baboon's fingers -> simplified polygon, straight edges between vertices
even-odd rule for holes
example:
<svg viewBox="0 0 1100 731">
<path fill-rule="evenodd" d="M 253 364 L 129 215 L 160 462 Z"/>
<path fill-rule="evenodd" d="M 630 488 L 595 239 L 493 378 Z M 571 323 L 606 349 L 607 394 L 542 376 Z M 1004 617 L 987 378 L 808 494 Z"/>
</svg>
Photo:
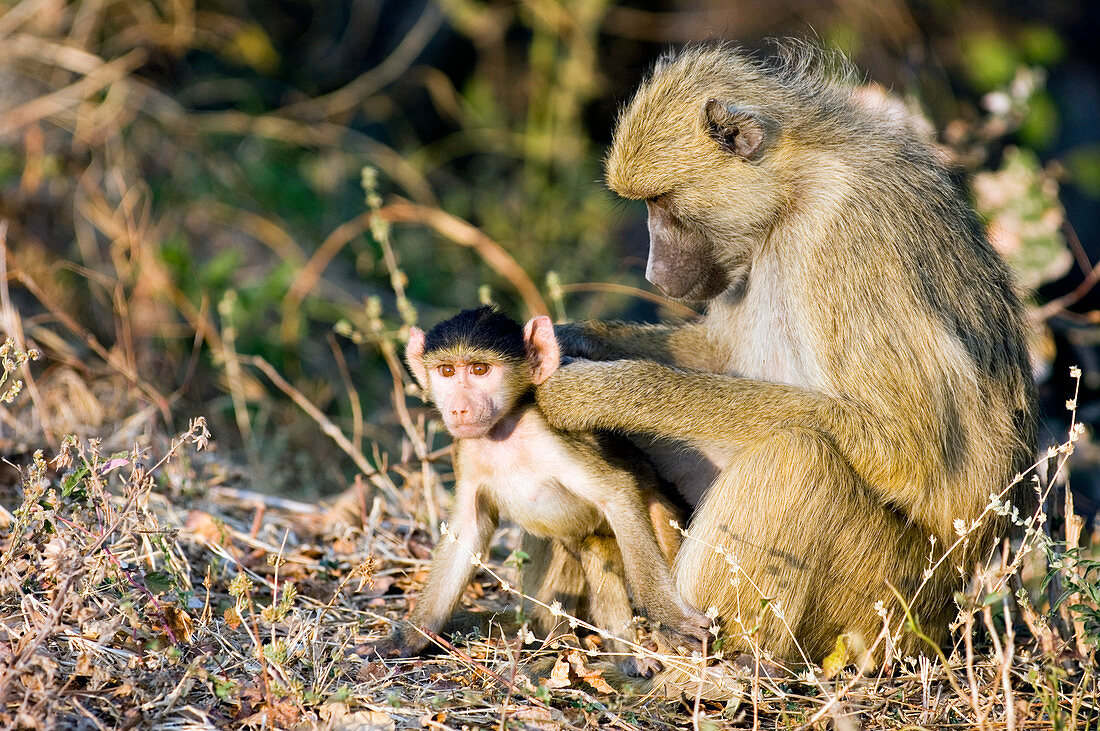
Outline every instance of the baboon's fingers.
<svg viewBox="0 0 1100 731">
<path fill-rule="evenodd" d="M 649 678 L 661 670 L 663 666 L 656 658 L 649 656 L 633 656 L 623 660 L 618 664 L 623 673 L 628 675 Z"/>
<path fill-rule="evenodd" d="M 688 606 L 683 606 L 680 611 L 680 615 L 660 620 L 661 630 L 673 644 L 684 644 L 690 650 L 701 650 L 705 644 L 714 639 L 711 630 L 715 623 L 712 619 Z"/>
<path fill-rule="evenodd" d="M 369 659 L 390 659 L 415 656 L 424 650 L 427 645 L 427 638 L 417 632 L 413 637 L 406 638 L 402 632 L 395 630 L 391 635 L 375 643 L 364 643 L 351 648 L 347 652 L 348 657 L 353 655 Z"/>
</svg>

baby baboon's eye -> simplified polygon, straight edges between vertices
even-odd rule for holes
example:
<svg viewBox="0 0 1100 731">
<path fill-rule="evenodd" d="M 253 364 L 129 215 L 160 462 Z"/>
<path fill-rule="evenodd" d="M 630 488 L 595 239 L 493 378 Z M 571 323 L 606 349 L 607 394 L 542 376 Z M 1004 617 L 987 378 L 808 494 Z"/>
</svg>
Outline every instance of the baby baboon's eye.
<svg viewBox="0 0 1100 731">
<path fill-rule="evenodd" d="M 483 376 L 488 374 L 491 368 L 490 364 L 480 363 L 475 363 L 470 366 L 471 373 L 476 376 Z"/>
<path fill-rule="evenodd" d="M 454 365 L 450 364 L 445 364 L 438 367 L 439 373 L 444 377 L 449 378 L 455 376 L 455 369 Z"/>
</svg>

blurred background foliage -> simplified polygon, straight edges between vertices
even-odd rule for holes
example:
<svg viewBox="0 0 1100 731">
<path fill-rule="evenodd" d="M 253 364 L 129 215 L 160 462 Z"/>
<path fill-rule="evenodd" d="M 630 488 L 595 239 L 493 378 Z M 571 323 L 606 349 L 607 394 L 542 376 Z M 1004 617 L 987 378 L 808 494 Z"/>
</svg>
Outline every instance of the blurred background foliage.
<svg viewBox="0 0 1100 731">
<path fill-rule="evenodd" d="M 3 412 L 0 451 L 10 454 L 69 432 L 106 436 L 121 447 L 204 413 L 221 447 L 235 451 L 251 465 L 249 481 L 262 488 L 317 495 L 344 487 L 353 467 L 289 396 L 302 395 L 328 416 L 377 462 L 409 452 L 394 414 L 394 380 L 385 360 L 417 317 L 427 324 L 488 297 L 519 318 L 545 306 L 558 318 L 653 319 L 685 313 L 653 295 L 642 279 L 647 241 L 643 206 L 616 201 L 601 183 L 601 162 L 617 112 L 658 54 L 690 42 L 724 38 L 766 52 L 768 37 L 803 37 L 850 54 L 878 95 L 888 90 L 920 117 L 970 190 L 996 244 L 1012 262 L 1033 312 L 1036 374 L 1042 382 L 1050 441 L 1062 440 L 1071 363 L 1085 369 L 1080 418 L 1100 419 L 1096 262 L 1100 254 L 1100 128 L 1100 13 L 1088 2 L 789 0 L 431 0 L 156 0 L 8 0 L 0 17 L 0 217 L 7 225 L 0 329 L 43 351 L 22 412 Z M 1093 449 L 1080 452 L 1083 513 L 1095 511 Z M 377 169 L 382 196 L 375 228 L 360 180 L 364 166 Z M 262 356 L 289 382 L 281 389 L 242 356 Z"/>
</svg>

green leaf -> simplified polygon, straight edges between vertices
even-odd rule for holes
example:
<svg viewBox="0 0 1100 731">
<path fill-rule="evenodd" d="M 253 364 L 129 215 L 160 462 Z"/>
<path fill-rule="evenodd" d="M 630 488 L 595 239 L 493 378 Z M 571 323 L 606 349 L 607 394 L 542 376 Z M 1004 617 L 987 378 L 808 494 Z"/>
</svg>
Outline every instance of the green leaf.
<svg viewBox="0 0 1100 731">
<path fill-rule="evenodd" d="M 240 253 L 234 249 L 229 249 L 219 253 L 211 259 L 202 270 L 201 279 L 206 288 L 213 290 L 219 290 L 230 285 L 232 275 L 236 270 L 240 261 Z"/>
<path fill-rule="evenodd" d="M 71 496 L 89 471 L 87 467 L 83 466 L 64 477 L 62 483 L 62 494 L 65 498 Z"/>
<path fill-rule="evenodd" d="M 1094 198 L 1100 198 L 1100 144 L 1091 144 L 1074 148 L 1065 156 L 1063 161 L 1071 176 L 1072 183 L 1085 194 Z"/>
<path fill-rule="evenodd" d="M 231 679 L 214 676 L 214 692 L 217 697 L 224 702 L 230 702 L 235 699 L 238 686 L 236 682 Z"/>
<path fill-rule="evenodd" d="M 1048 26 L 1038 24 L 1026 27 L 1019 36 L 1019 45 L 1026 59 L 1030 63 L 1049 67 L 1058 63 L 1065 57 L 1065 45 L 1062 39 L 1055 30 Z"/>
<path fill-rule="evenodd" d="M 145 587 L 155 594 L 163 593 L 169 591 L 173 585 L 173 579 L 171 575 L 161 571 L 153 571 L 144 576 Z"/>
<path fill-rule="evenodd" d="M 1050 147 L 1056 139 L 1060 130 L 1060 115 L 1057 106 L 1049 94 L 1043 90 L 1034 94 L 1028 102 L 1028 111 L 1017 133 L 1021 141 L 1031 148 L 1038 150 L 1044 150 Z"/>
<path fill-rule="evenodd" d="M 963 39 L 962 46 L 964 61 L 964 69 L 972 84 L 978 91 L 987 92 L 1012 80 L 1021 61 L 1013 47 L 1003 38 L 993 33 L 981 32 L 972 34 Z"/>
<path fill-rule="evenodd" d="M 989 593 L 983 596 L 980 603 L 981 606 L 991 606 L 1001 601 L 1002 597 L 1001 593 L 992 592 L 994 593 Z"/>
</svg>

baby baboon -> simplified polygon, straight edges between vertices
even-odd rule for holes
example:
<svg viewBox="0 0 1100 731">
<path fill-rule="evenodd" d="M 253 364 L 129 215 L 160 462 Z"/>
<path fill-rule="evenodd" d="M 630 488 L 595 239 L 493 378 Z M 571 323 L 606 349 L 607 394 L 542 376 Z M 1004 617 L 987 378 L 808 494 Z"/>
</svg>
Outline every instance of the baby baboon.
<svg viewBox="0 0 1100 731">
<path fill-rule="evenodd" d="M 450 521 L 451 540 L 438 549 L 427 583 L 407 621 L 416 627 L 438 632 L 449 618 L 476 569 L 471 556 L 485 553 L 500 518 L 512 520 L 532 536 L 553 540 L 532 551 L 533 568 L 525 575 L 525 589 L 547 604 L 559 600 L 567 611 L 578 609 L 570 596 L 559 596 L 563 583 L 584 591 L 589 616 L 595 625 L 617 637 L 632 637 L 632 611 L 624 575 L 634 598 L 667 634 L 698 648 L 707 635 L 711 621 L 679 599 L 668 567 L 679 545 L 679 534 L 668 524 L 679 512 L 658 492 L 656 477 L 643 454 L 624 439 L 593 432 L 568 434 L 550 428 L 534 404 L 531 391 L 559 367 L 559 352 L 549 317 L 534 318 L 524 328 L 490 307 L 466 311 L 425 333 L 414 328 L 405 354 L 412 373 L 442 414 L 444 424 L 455 439 L 456 502 Z M 401 628 L 375 652 L 410 656 L 423 650 L 429 639 L 414 628 Z M 622 664 L 627 672 L 649 675 L 658 665 L 649 658 L 627 657 Z M 582 586 L 562 574 L 579 561 Z M 612 637 L 604 646 L 623 655 L 628 649 Z M 545 609 L 534 616 L 550 626 L 554 622 Z"/>
<path fill-rule="evenodd" d="M 701 47 L 661 60 L 621 115 L 607 162 L 607 183 L 617 194 L 647 203 L 650 238 L 647 278 L 671 296 L 710 301 L 702 321 L 674 327 L 588 322 L 556 328 L 564 353 L 601 362 L 568 363 L 537 389 L 538 404 L 552 426 L 564 429 L 610 429 L 640 435 L 657 466 L 697 508 L 673 570 L 677 587 L 693 606 L 719 608 L 723 632 L 733 646 L 747 647 L 747 629 L 779 660 L 821 662 L 841 634 L 854 633 L 870 645 L 882 628 L 876 601 L 899 618 L 891 587 L 905 597 L 927 634 L 942 642 L 953 614 L 952 592 L 975 566 L 980 551 L 1007 526 L 986 514 L 963 547 L 921 588 L 931 540 L 937 553 L 957 540 L 956 525 L 971 526 L 1033 457 L 1036 436 L 1035 399 L 1018 303 L 1005 265 L 988 243 L 981 224 L 935 154 L 913 129 L 854 95 L 851 75 L 810 50 L 765 63 L 729 47 Z M 918 648 L 912 635 L 901 637 L 903 653 Z M 1009 496 L 1026 502 L 1027 490 L 1015 489 Z"/>
</svg>

